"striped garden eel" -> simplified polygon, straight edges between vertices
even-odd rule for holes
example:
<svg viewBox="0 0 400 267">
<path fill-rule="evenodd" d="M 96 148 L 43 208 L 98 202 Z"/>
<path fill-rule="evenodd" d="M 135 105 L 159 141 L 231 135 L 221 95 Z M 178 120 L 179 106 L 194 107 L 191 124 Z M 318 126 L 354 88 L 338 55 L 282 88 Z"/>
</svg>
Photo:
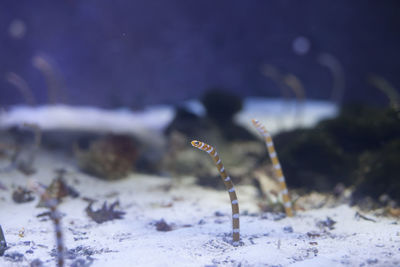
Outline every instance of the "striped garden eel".
<svg viewBox="0 0 400 267">
<path fill-rule="evenodd" d="M 239 211 L 238 199 L 235 190 L 234 185 L 231 179 L 228 175 L 216 150 L 212 146 L 200 141 L 195 140 L 191 142 L 192 146 L 197 148 L 208 153 L 212 158 L 228 191 L 231 203 L 232 209 L 232 226 L 233 230 L 232 233 L 233 237 L 233 241 L 232 246 L 239 246 L 240 234 Z"/>
<path fill-rule="evenodd" d="M 50 217 L 52 220 L 54 225 L 56 236 L 57 263 L 57 267 L 63 267 L 65 262 L 64 257 L 64 249 L 63 234 L 61 226 L 61 213 L 57 210 L 57 206 L 59 202 L 56 198 L 50 196 L 46 191 L 36 180 L 30 179 L 28 182 L 28 188 L 35 192 L 42 197 L 45 201 L 46 206 L 50 209 Z"/>
<path fill-rule="evenodd" d="M 264 137 L 267 149 L 269 153 L 270 158 L 273 164 L 275 174 L 281 188 L 280 193 L 282 196 L 284 206 L 285 210 L 287 216 L 292 217 L 293 215 L 292 206 L 288 190 L 286 184 L 284 175 L 275 150 L 271 135 L 261 123 L 257 120 L 253 118 L 252 122 L 255 127 L 260 133 Z"/>
</svg>

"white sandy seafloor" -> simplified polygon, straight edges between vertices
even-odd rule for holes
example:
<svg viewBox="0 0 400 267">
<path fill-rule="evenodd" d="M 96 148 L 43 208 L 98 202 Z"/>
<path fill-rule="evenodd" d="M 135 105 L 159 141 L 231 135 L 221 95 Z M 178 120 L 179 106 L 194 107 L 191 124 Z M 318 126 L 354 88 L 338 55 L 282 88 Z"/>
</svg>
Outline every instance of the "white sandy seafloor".
<svg viewBox="0 0 400 267">
<path fill-rule="evenodd" d="M 234 247 L 230 245 L 231 235 L 230 203 L 226 192 L 203 188 L 194 184 L 191 178 L 179 180 L 137 174 L 133 174 L 126 179 L 114 182 L 106 182 L 78 172 L 70 160 L 41 152 L 34 163 L 38 171 L 32 177 L 47 185 L 54 176 L 54 168 L 67 168 L 66 182 L 80 192 L 80 197 L 75 199 L 68 197 L 61 203 L 59 208 L 63 215 L 62 221 L 68 255 L 67 266 L 110 266 L 400 266 L 400 227 L 394 219 L 375 217 L 371 214 L 364 214 L 377 222 L 363 220 L 356 217 L 356 209 L 344 205 L 333 208 L 325 208 L 299 212 L 292 218 L 285 218 L 269 213 L 259 213 L 256 204 L 256 193 L 253 188 L 247 185 L 236 185 L 241 211 L 241 247 Z M 0 266 L 27 266 L 36 259 L 40 259 L 45 266 L 52 266 L 56 264 L 51 252 L 55 247 L 53 227 L 51 221 L 35 217 L 46 209 L 36 208 L 37 200 L 23 204 L 15 204 L 11 198 L 12 188 L 18 185 L 24 186 L 27 182 L 27 177 L 17 171 L 1 175 L 1 181 L 9 190 L 0 190 L 0 220 L 9 248 L 0 259 Z M 127 212 L 123 219 L 98 224 L 90 219 L 84 211 L 87 204 L 81 197 L 87 197 L 99 200 L 94 208 L 98 208 L 105 199 L 110 203 L 118 199 L 120 203 L 120 210 Z M 154 222 L 162 219 L 173 226 L 173 230 L 166 232 L 157 231 Z M 334 229 L 316 226 L 318 221 L 325 221 L 328 217 L 335 221 Z M 15 263 L 8 256 L 17 253 L 23 254 L 23 260 Z"/>
<path fill-rule="evenodd" d="M 132 173 L 127 179 L 113 182 L 106 182 L 79 172 L 74 161 L 61 155 L 42 151 L 36 156 L 34 166 L 37 171 L 32 177 L 47 186 L 55 176 L 55 169 L 63 168 L 68 170 L 65 180 L 81 194 L 79 198 L 66 197 L 59 207 L 63 215 L 62 220 L 67 250 L 67 266 L 374 266 L 400 266 L 400 227 L 397 220 L 362 213 L 377 222 L 368 221 L 355 216 L 357 209 L 344 205 L 333 208 L 324 208 L 299 212 L 292 218 L 284 218 L 276 214 L 260 213 L 257 204 L 258 199 L 254 187 L 240 184 L 236 186 L 241 212 L 241 247 L 231 247 L 231 208 L 227 192 L 204 188 L 194 184 L 194 178 L 174 179 Z M 146 136 L 150 133 L 159 134 L 173 117 L 173 110 L 169 107 L 161 107 L 142 112 L 113 111 L 63 106 L 49 106 L 36 108 L 18 107 L 2 112 L 0 123 L 3 128 L 27 122 L 37 123 L 42 129 L 76 129 L 96 131 L 108 130 Z M 0 182 L 8 189 L 0 189 L 0 222 L 9 248 L 0 259 L 0 266 L 28 266 L 38 258 L 46 266 L 56 266 L 53 249 L 55 245 L 52 221 L 36 217 L 47 209 L 36 207 L 38 200 L 22 204 L 15 204 L 10 195 L 17 186 L 26 186 L 28 177 L 17 171 L 0 174 Z M 337 110 L 333 104 L 321 102 L 307 102 L 301 107 L 302 115 L 295 117 L 295 104 L 287 106 L 278 101 L 267 101 L 259 99 L 246 100 L 244 110 L 235 118 L 241 123 L 249 125 L 252 117 L 260 119 L 271 132 L 291 128 L 296 125 L 309 126 L 315 124 L 321 118 L 334 116 Z M 120 209 L 126 213 L 122 219 L 98 224 L 88 217 L 85 211 L 87 204 L 83 197 L 96 199 L 95 210 L 106 200 L 109 204 L 116 200 L 120 200 Z M 174 229 L 167 232 L 157 231 L 154 223 L 163 219 Z M 318 226 L 318 222 L 326 221 L 328 217 L 335 221 L 333 228 Z M 199 104 L 194 102 L 187 104 L 197 113 L 205 112 Z"/>
<path fill-rule="evenodd" d="M 6 111 L 0 112 L 0 128 L 4 128 L 21 125 L 23 123 L 34 123 L 44 130 L 72 130 L 121 133 L 129 134 L 133 134 L 139 137 L 155 136 L 164 129 L 172 120 L 174 116 L 174 107 L 165 105 L 152 106 L 140 111 L 131 111 L 126 109 L 114 110 L 108 110 L 85 106 L 51 105 L 35 107 L 25 106 L 16 106 Z M 337 114 L 337 107 L 333 102 L 324 101 L 308 100 L 303 103 L 299 103 L 293 100 L 285 100 L 265 98 L 248 98 L 244 99 L 243 110 L 235 116 L 236 121 L 241 124 L 256 132 L 250 120 L 256 118 L 263 122 L 271 133 L 275 133 L 281 130 L 285 130 L 292 129 L 297 126 L 308 127 L 315 125 L 321 119 L 333 117 Z M 181 104 L 200 116 L 204 116 L 205 112 L 204 107 L 196 100 L 192 100 Z"/>
</svg>

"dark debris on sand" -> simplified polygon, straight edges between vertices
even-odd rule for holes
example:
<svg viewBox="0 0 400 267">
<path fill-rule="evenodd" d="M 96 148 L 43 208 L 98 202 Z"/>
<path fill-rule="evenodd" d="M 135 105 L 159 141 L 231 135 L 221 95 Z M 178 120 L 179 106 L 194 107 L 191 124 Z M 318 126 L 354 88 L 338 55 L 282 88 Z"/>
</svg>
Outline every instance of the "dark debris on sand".
<svg viewBox="0 0 400 267">
<path fill-rule="evenodd" d="M 105 201 L 100 209 L 96 210 L 92 210 L 92 203 L 91 202 L 85 210 L 88 216 L 94 220 L 96 222 L 100 224 L 107 221 L 117 219 L 123 219 L 123 215 L 125 215 L 125 212 L 121 211 L 114 210 L 115 207 L 119 206 L 119 201 L 116 201 L 112 203 L 112 204 L 108 206 L 106 201 Z"/>
<path fill-rule="evenodd" d="M 164 231 L 162 232 L 171 231 L 173 230 L 172 226 L 167 223 L 164 219 L 161 219 L 161 220 L 154 222 L 155 227 L 156 225 L 156 230 L 159 231 Z"/>
<path fill-rule="evenodd" d="M 14 190 L 12 194 L 12 198 L 15 203 L 24 203 L 29 202 L 34 200 L 33 192 L 23 187 L 18 186 L 17 189 Z"/>
<path fill-rule="evenodd" d="M 324 220 L 318 221 L 316 224 L 317 227 L 321 229 L 329 228 L 327 229 L 332 230 L 334 229 L 334 227 L 335 223 L 336 225 L 336 221 L 335 221 L 329 217 L 328 217 Z"/>
<path fill-rule="evenodd" d="M 16 252 L 10 252 L 12 253 L 8 253 L 4 255 L 5 259 L 8 261 L 16 263 L 18 262 L 22 262 L 24 259 L 24 255 L 20 253 Z"/>
</svg>

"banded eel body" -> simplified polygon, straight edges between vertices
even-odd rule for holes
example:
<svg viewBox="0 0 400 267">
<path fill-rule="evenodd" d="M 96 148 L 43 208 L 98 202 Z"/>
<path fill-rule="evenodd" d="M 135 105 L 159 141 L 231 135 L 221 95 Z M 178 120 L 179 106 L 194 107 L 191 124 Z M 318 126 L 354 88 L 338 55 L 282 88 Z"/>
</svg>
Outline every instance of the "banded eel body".
<svg viewBox="0 0 400 267">
<path fill-rule="evenodd" d="M 264 126 L 257 120 L 253 119 L 252 123 L 264 138 L 269 155 L 273 164 L 275 174 L 280 186 L 280 193 L 282 196 L 285 212 L 287 216 L 292 217 L 293 215 L 292 206 L 288 190 L 286 184 L 282 169 L 277 156 L 271 136 Z"/>
<path fill-rule="evenodd" d="M 57 210 L 57 206 L 59 202 L 56 198 L 52 197 L 46 192 L 44 188 L 35 181 L 31 180 L 29 183 L 29 188 L 39 194 L 45 201 L 46 206 L 50 209 L 50 217 L 52 220 L 54 225 L 56 237 L 57 262 L 57 267 L 63 267 L 65 262 L 64 257 L 64 246 L 62 229 L 61 224 L 61 213 Z"/>
<path fill-rule="evenodd" d="M 197 148 L 208 153 L 212 158 L 228 191 L 232 207 L 232 214 L 233 242 L 233 246 L 239 246 L 240 234 L 239 211 L 238 199 L 235 190 L 234 185 L 231 179 L 228 175 L 216 150 L 211 146 L 203 142 L 195 140 L 191 142 L 192 146 Z"/>
</svg>

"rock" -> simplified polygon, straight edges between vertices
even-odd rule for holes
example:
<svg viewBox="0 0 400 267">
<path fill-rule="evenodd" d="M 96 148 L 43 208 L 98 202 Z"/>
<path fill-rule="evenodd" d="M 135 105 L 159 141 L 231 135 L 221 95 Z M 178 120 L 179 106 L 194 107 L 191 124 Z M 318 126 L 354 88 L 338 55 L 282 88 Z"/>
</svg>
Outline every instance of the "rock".
<svg viewBox="0 0 400 267">
<path fill-rule="evenodd" d="M 242 109 L 243 105 L 241 98 L 227 91 L 219 89 L 213 89 L 206 92 L 203 97 L 201 101 L 206 109 L 207 115 L 209 119 L 213 120 L 219 124 L 224 124 L 232 121 L 233 117 L 236 113 Z"/>
<path fill-rule="evenodd" d="M 178 132 L 183 134 L 190 139 L 195 139 L 196 136 L 206 128 L 204 120 L 197 115 L 186 109 L 182 107 L 177 107 L 175 112 L 175 116 L 171 123 L 167 127 L 165 130 L 165 135 L 170 136 L 174 132 Z"/>
<path fill-rule="evenodd" d="M 112 180 L 123 178 L 129 174 L 132 170 L 138 153 L 137 148 L 133 141 L 130 137 L 122 135 L 110 135 L 91 142 L 87 150 L 82 150 L 79 148 L 75 148 L 75 155 L 77 159 L 79 167 L 84 171 L 103 179 Z"/>
<path fill-rule="evenodd" d="M 400 181 L 398 178 L 400 171 L 400 139 L 384 144 L 382 148 L 377 151 L 371 152 L 364 152 L 359 159 L 359 166 L 356 172 L 356 188 L 353 194 L 353 198 L 357 200 L 366 195 L 373 197 L 375 199 L 379 199 L 382 194 L 389 196 L 394 199 L 400 201 L 399 191 L 400 193 Z"/>
<path fill-rule="evenodd" d="M 337 118 L 321 121 L 314 129 L 299 129 L 279 134 L 274 139 L 283 170 L 286 175 L 289 187 L 299 187 L 327 191 L 331 191 L 334 186 L 341 182 L 344 186 L 355 186 L 355 192 L 353 198 L 359 199 L 368 195 L 377 200 L 382 194 L 386 194 L 395 200 L 400 200 L 400 182 L 396 177 L 400 170 L 398 163 L 400 159 L 400 120 L 397 113 L 391 109 L 382 109 L 355 105 L 344 107 Z"/>
</svg>

